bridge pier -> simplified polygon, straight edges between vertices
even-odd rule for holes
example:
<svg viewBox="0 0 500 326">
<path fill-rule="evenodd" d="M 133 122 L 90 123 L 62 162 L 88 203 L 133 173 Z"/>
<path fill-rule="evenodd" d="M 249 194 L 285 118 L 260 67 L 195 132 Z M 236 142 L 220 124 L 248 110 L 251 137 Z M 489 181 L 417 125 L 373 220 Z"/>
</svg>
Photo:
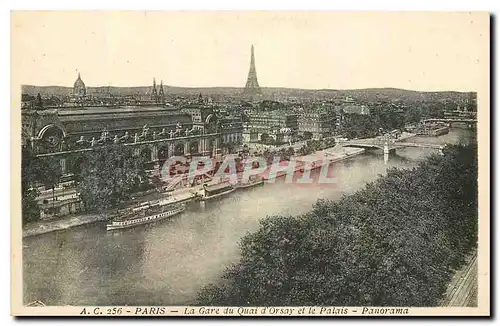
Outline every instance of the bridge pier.
<svg viewBox="0 0 500 326">
<path fill-rule="evenodd" d="M 384 155 L 389 155 L 390 151 L 387 141 L 384 145 L 383 150 Z"/>
<path fill-rule="evenodd" d="M 387 142 L 384 144 L 383 151 L 384 158 L 384 162 L 386 165 L 389 159 L 390 154 L 394 154 L 396 152 L 396 148 L 390 148 L 389 144 Z"/>
</svg>

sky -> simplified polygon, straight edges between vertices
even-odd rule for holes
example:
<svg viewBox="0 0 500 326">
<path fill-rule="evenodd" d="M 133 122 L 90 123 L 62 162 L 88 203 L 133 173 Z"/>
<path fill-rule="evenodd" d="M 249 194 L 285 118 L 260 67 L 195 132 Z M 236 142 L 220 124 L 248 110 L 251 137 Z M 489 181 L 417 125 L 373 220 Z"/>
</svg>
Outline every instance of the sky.
<svg viewBox="0 0 500 326">
<path fill-rule="evenodd" d="M 476 91 L 489 80 L 489 17 L 487 13 L 405 12 L 184 12 L 107 12 L 103 11 L 61 12 L 39 12 L 14 12 L 11 17 L 11 69 L 13 80 L 22 84 L 72 86 L 79 72 L 87 86 L 143 86 L 152 84 L 153 78 L 165 85 L 191 87 L 244 87 L 249 69 L 251 44 L 255 45 L 255 58 L 258 79 L 260 86 L 315 89 L 347 89 L 389 87 L 427 91 L 451 90 L 462 91 Z"/>
</svg>

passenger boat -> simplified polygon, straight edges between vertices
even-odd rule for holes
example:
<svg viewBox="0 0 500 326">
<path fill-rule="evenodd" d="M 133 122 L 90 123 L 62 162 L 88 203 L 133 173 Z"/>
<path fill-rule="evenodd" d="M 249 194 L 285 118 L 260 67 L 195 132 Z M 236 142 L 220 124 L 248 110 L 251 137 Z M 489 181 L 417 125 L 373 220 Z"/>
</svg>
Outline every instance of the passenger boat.
<svg viewBox="0 0 500 326">
<path fill-rule="evenodd" d="M 249 188 L 254 186 L 263 185 L 264 183 L 264 178 L 260 177 L 253 177 L 255 178 L 250 178 L 248 182 L 244 183 L 241 183 L 241 182 L 236 185 L 236 189 L 242 189 Z"/>
<path fill-rule="evenodd" d="M 200 197 L 200 201 L 206 201 L 229 194 L 237 189 L 230 183 L 228 182 L 223 182 L 216 184 L 212 185 L 204 184 L 203 187 L 203 193 Z"/>
<path fill-rule="evenodd" d="M 160 201 L 155 202 L 146 202 L 136 207 L 127 210 L 121 214 L 107 225 L 107 231 L 133 227 L 139 225 L 146 224 L 161 220 L 173 216 L 182 212 L 185 210 L 185 204 L 169 205 L 162 205 Z"/>
</svg>

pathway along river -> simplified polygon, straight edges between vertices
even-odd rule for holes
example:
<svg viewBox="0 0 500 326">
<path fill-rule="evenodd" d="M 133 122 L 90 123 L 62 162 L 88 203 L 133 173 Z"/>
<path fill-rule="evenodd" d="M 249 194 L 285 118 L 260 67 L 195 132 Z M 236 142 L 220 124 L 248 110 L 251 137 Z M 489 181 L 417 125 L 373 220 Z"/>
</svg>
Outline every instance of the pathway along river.
<svg viewBox="0 0 500 326">
<path fill-rule="evenodd" d="M 319 198 L 339 199 L 344 194 L 350 194 L 363 187 L 366 183 L 374 180 L 389 167 L 411 168 L 434 150 L 431 149 L 409 148 L 398 150 L 385 165 L 382 153 L 367 153 L 333 164 L 333 171 L 337 181 L 334 185 L 307 187 L 296 184 L 283 184 L 283 177 L 275 183 L 236 192 L 203 208 L 196 206 L 170 220 L 113 233 L 106 232 L 103 222 L 45 234 L 24 239 L 23 250 L 23 295 L 25 304 L 39 299 L 47 305 L 179 305 L 193 303 L 201 287 L 218 279 L 225 267 L 238 260 L 239 256 L 238 242 L 242 236 L 257 229 L 260 219 L 270 214 L 295 215 L 307 212 Z M 420 137 L 412 139 L 418 142 L 455 143 L 460 139 L 469 139 L 473 133 L 466 129 L 452 129 L 449 134 L 438 137 Z"/>
</svg>

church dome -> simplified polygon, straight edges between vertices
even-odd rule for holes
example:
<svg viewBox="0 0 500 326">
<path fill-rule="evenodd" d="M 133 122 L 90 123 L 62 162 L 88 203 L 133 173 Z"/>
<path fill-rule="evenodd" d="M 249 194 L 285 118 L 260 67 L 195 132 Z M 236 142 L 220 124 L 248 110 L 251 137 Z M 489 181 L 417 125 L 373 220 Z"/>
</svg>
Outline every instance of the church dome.
<svg viewBox="0 0 500 326">
<path fill-rule="evenodd" d="M 76 96 L 85 96 L 86 94 L 86 88 L 84 83 L 81 77 L 79 72 L 78 77 L 74 84 L 73 90 L 73 94 Z"/>
<path fill-rule="evenodd" d="M 85 88 L 85 85 L 82 79 L 81 78 L 80 74 L 78 74 L 78 77 L 74 84 L 74 88 Z"/>
</svg>

